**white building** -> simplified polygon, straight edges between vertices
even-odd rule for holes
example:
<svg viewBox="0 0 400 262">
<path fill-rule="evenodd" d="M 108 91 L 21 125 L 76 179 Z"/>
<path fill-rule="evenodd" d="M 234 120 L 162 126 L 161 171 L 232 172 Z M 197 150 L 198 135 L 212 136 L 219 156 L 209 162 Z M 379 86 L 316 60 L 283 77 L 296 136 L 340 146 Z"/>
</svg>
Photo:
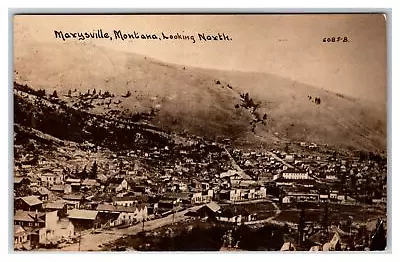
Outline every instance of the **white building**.
<svg viewBox="0 0 400 262">
<path fill-rule="evenodd" d="M 282 177 L 285 179 L 294 180 L 306 179 L 310 179 L 308 173 L 304 172 L 298 172 L 287 170 L 286 170 L 282 173 Z"/>
</svg>

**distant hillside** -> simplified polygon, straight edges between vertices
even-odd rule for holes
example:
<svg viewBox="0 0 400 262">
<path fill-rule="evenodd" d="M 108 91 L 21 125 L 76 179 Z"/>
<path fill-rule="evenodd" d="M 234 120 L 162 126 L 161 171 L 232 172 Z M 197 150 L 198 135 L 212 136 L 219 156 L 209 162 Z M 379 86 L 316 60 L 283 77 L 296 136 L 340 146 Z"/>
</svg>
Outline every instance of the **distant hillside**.
<svg viewBox="0 0 400 262">
<path fill-rule="evenodd" d="M 150 58 L 128 53 L 114 51 L 86 44 L 43 44 L 20 48 L 16 42 L 14 66 L 15 80 L 21 84 L 26 84 L 36 89 L 44 88 L 48 94 L 56 90 L 59 96 L 67 95 L 69 90 L 85 93 L 94 89 L 98 92 L 110 91 L 116 96 L 109 100 L 113 107 L 99 104 L 90 110 L 99 113 L 106 113 L 113 109 L 135 113 L 152 112 L 155 116 L 149 120 L 152 124 L 167 131 L 184 132 L 209 138 L 230 138 L 238 143 L 269 144 L 275 142 L 306 141 L 340 147 L 378 151 L 386 150 L 386 105 L 378 105 L 337 94 L 273 75 L 257 73 L 230 72 L 192 68 L 186 66 L 167 64 Z"/>
</svg>

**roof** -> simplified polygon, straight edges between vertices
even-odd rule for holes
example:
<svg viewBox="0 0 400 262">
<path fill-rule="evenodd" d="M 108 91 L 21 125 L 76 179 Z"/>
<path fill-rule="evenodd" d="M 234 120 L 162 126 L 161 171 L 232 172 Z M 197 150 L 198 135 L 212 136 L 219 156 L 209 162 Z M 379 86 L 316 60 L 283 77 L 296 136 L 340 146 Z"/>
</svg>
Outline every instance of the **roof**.
<svg viewBox="0 0 400 262">
<path fill-rule="evenodd" d="M 191 194 L 190 192 L 167 192 L 163 194 L 162 197 L 163 200 L 174 200 L 179 198 L 180 199 L 189 199 L 189 198 Z"/>
<path fill-rule="evenodd" d="M 306 174 L 308 173 L 304 170 L 298 170 L 290 168 L 287 168 L 289 169 L 284 170 L 281 172 L 282 174 L 287 173 L 291 173 L 302 174 Z"/>
<path fill-rule="evenodd" d="M 17 210 L 14 216 L 14 221 L 15 221 L 34 222 L 35 220 L 36 212 L 29 211 Z M 39 212 L 37 213 L 38 217 L 38 222 L 44 222 L 44 220 L 42 220 L 43 216 L 45 216 L 45 213 Z"/>
<path fill-rule="evenodd" d="M 43 173 L 45 174 L 41 174 L 41 176 L 56 176 L 56 174 L 52 173 Z"/>
<path fill-rule="evenodd" d="M 64 191 L 65 187 L 65 185 L 55 185 L 51 187 L 50 190 L 53 191 Z"/>
<path fill-rule="evenodd" d="M 41 195 L 48 195 L 50 193 L 48 189 L 43 187 L 41 187 L 37 190 L 37 194 L 38 193 Z"/>
<path fill-rule="evenodd" d="M 22 182 L 24 180 L 28 180 L 29 182 L 29 178 L 25 177 L 14 177 L 14 184 L 18 184 Z"/>
<path fill-rule="evenodd" d="M 115 202 L 120 201 L 136 201 L 138 198 L 138 196 L 132 195 L 124 195 L 126 196 L 118 197 L 114 197 L 111 199 Z"/>
<path fill-rule="evenodd" d="M 144 208 L 144 205 L 137 205 L 126 207 L 118 205 L 104 204 L 99 204 L 96 210 L 99 211 L 103 211 L 121 213 L 119 212 L 134 213 L 138 207 L 139 210 L 140 209 Z"/>
<path fill-rule="evenodd" d="M 68 215 L 69 219 L 79 219 L 94 220 L 96 219 L 98 212 L 99 211 L 92 210 L 88 210 L 74 209 L 70 211 L 69 211 Z"/>
<path fill-rule="evenodd" d="M 39 205 L 43 203 L 37 196 L 31 195 L 32 196 L 21 197 L 20 199 L 30 206 L 32 206 Z"/>
<path fill-rule="evenodd" d="M 55 209 L 60 210 L 64 208 L 65 204 L 64 202 L 59 202 L 59 201 L 57 202 L 48 202 L 43 204 L 43 207 L 46 209 Z"/>
<path fill-rule="evenodd" d="M 216 212 L 222 208 L 215 202 L 211 202 L 206 205 L 211 211 Z"/>
<path fill-rule="evenodd" d="M 25 231 L 22 226 L 18 225 L 14 225 L 14 236 L 21 234 L 19 233 L 24 233 Z"/>
<path fill-rule="evenodd" d="M 68 200 L 72 200 L 79 201 L 84 199 L 84 196 L 83 195 L 75 194 L 66 194 L 68 195 L 64 195 L 63 198 L 64 199 Z"/>
<path fill-rule="evenodd" d="M 85 179 L 82 183 L 83 186 L 96 186 L 100 184 L 94 179 Z"/>
<path fill-rule="evenodd" d="M 82 181 L 80 179 L 68 178 L 67 180 L 66 178 L 66 183 L 79 183 Z"/>
</svg>

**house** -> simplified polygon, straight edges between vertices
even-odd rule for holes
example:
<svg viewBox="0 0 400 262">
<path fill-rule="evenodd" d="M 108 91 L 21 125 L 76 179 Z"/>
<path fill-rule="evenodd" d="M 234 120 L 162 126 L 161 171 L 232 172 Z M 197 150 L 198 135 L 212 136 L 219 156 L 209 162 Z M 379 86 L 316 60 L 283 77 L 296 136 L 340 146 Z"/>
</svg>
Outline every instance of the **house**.
<svg viewBox="0 0 400 262">
<path fill-rule="evenodd" d="M 288 192 L 290 193 L 286 196 L 282 198 L 282 203 L 290 203 L 294 201 L 297 202 L 318 202 L 319 200 L 319 195 L 317 194 L 308 193 L 304 192 Z"/>
<path fill-rule="evenodd" d="M 84 196 L 80 194 L 66 194 L 62 197 L 67 206 L 67 208 L 68 210 L 73 209 L 79 209 L 82 204 L 84 204 L 85 200 Z"/>
<path fill-rule="evenodd" d="M 14 250 L 23 250 L 21 249 L 29 250 L 31 249 L 30 245 L 29 236 L 28 232 L 21 226 L 19 225 L 14 225 Z"/>
<path fill-rule="evenodd" d="M 292 169 L 288 169 L 282 172 L 282 176 L 284 179 L 295 180 L 306 179 L 310 179 L 310 178 L 307 172 L 302 172 L 296 171 Z"/>
<path fill-rule="evenodd" d="M 212 201 L 214 195 L 214 191 L 209 189 L 210 190 L 200 192 L 196 192 L 192 193 L 191 202 L 193 204 L 197 204 L 208 203 Z"/>
<path fill-rule="evenodd" d="M 117 226 L 123 224 L 134 224 L 134 223 L 142 221 L 147 220 L 148 215 L 147 210 L 147 206 L 142 204 L 138 204 L 134 206 L 125 207 L 123 206 L 116 206 L 108 204 L 99 204 L 97 208 L 96 209 L 100 214 L 105 213 L 109 214 L 110 213 L 119 214 L 117 215 L 115 220 L 110 222 L 110 226 Z"/>
<path fill-rule="evenodd" d="M 149 194 L 151 193 L 151 188 L 149 186 L 141 185 L 136 185 L 131 187 L 133 193 L 134 192 L 136 195 Z"/>
<path fill-rule="evenodd" d="M 203 202 L 202 193 L 203 192 L 195 192 L 192 194 L 191 201 L 194 204 L 198 204 Z"/>
<path fill-rule="evenodd" d="M 92 189 L 96 188 L 100 186 L 100 183 L 98 182 L 94 179 L 85 179 L 81 184 L 81 189 Z"/>
<path fill-rule="evenodd" d="M 284 160 L 289 163 L 295 162 L 294 161 L 294 155 L 288 155 L 290 154 L 286 155 Z"/>
<path fill-rule="evenodd" d="M 285 204 L 291 203 L 291 197 L 289 196 L 284 196 L 282 199 L 282 203 Z"/>
<path fill-rule="evenodd" d="M 241 194 L 241 198 L 244 200 L 249 200 L 265 198 L 266 196 L 266 188 L 262 186 L 258 188 L 247 188 L 242 190 Z"/>
<path fill-rule="evenodd" d="M 49 187 L 56 184 L 61 184 L 63 181 L 62 176 L 57 174 L 51 173 L 43 173 L 45 174 L 41 174 L 40 179 L 41 177 L 41 185 L 47 187 Z"/>
<path fill-rule="evenodd" d="M 46 215 L 46 223 L 45 227 L 46 231 L 46 242 L 55 242 L 62 239 L 68 239 L 73 237 L 74 235 L 74 226 L 71 221 L 65 218 L 59 219 L 58 213 L 57 211 L 53 211 L 51 212 L 47 212 Z"/>
<path fill-rule="evenodd" d="M 46 243 L 54 239 L 55 233 L 55 226 L 58 222 L 58 217 L 56 211 L 52 212 L 36 212 L 17 210 L 14 216 L 14 224 L 22 227 L 26 232 L 32 246 L 37 246 L 35 245 Z"/>
<path fill-rule="evenodd" d="M 14 215 L 14 225 L 18 225 L 24 227 L 45 227 L 46 213 L 42 212 L 36 212 L 20 210 L 17 210 Z"/>
<path fill-rule="evenodd" d="M 61 194 L 68 194 L 72 193 L 72 188 L 71 184 L 61 184 L 59 185 L 53 185 L 50 189 L 50 191 Z"/>
<path fill-rule="evenodd" d="M 81 231 L 87 229 L 96 228 L 98 224 L 97 220 L 98 212 L 99 211 L 91 210 L 71 209 L 73 210 L 68 211 L 68 218 L 72 223 L 76 231 Z"/>
<path fill-rule="evenodd" d="M 26 211 L 32 211 L 41 210 L 43 202 L 40 200 L 38 196 L 31 195 L 31 196 L 16 198 L 15 203 L 15 207 L 16 209 L 20 209 Z"/>
<path fill-rule="evenodd" d="M 319 199 L 321 200 L 319 201 L 326 202 L 327 202 L 329 198 L 329 195 L 325 194 L 320 194 Z"/>
<path fill-rule="evenodd" d="M 184 192 L 188 191 L 188 185 L 186 183 L 180 182 L 178 183 L 174 183 L 172 186 L 172 191 L 175 192 Z"/>
<path fill-rule="evenodd" d="M 187 192 L 165 192 L 161 197 L 161 202 L 163 201 L 167 202 L 169 201 L 176 207 L 181 205 L 182 204 L 187 204 L 191 203 L 191 193 Z M 159 205 L 160 208 L 162 208 L 162 204 L 161 206 Z"/>
<path fill-rule="evenodd" d="M 63 220 L 58 221 L 56 225 L 53 229 L 54 231 L 54 235 L 53 240 L 65 239 L 69 239 L 74 237 L 75 231 L 74 225 L 73 224 L 70 220 L 66 219 L 61 219 Z"/>
<path fill-rule="evenodd" d="M 29 185 L 31 182 L 29 178 L 25 177 L 14 177 L 14 190 L 17 190 L 24 187 L 29 186 Z"/>
<path fill-rule="evenodd" d="M 69 178 L 65 180 L 65 183 L 71 186 L 71 191 L 74 192 L 78 192 L 80 190 L 81 186 L 81 180 L 79 179 L 73 178 Z"/>
<path fill-rule="evenodd" d="M 81 183 L 81 179 L 75 178 L 67 178 L 65 181 L 66 184 L 73 184 L 77 183 L 75 184 L 79 184 Z"/>
<path fill-rule="evenodd" d="M 42 187 L 39 187 L 36 191 L 36 195 L 38 195 L 40 200 L 43 201 L 47 201 L 49 198 L 50 191 L 46 188 Z"/>
<path fill-rule="evenodd" d="M 216 218 L 217 215 L 221 208 L 216 202 L 211 202 L 207 204 L 206 204 L 200 208 L 196 211 L 196 215 L 203 217 Z"/>
<path fill-rule="evenodd" d="M 43 204 L 43 208 L 46 212 L 57 211 L 58 218 L 59 217 L 65 217 L 67 213 L 67 205 L 62 201 L 55 201 L 51 202 L 47 202 Z"/>
<path fill-rule="evenodd" d="M 246 222 L 255 220 L 256 218 L 256 213 L 249 213 L 247 209 L 244 207 L 240 205 L 235 205 L 237 206 L 231 206 L 225 207 L 220 210 L 221 211 L 217 213 L 216 218 L 218 221 L 232 223 L 238 223 L 238 224 Z"/>
<path fill-rule="evenodd" d="M 238 171 L 234 170 L 229 170 L 226 172 L 224 172 L 219 175 L 219 178 L 224 179 L 240 179 L 241 177 Z"/>
<path fill-rule="evenodd" d="M 221 190 L 220 193 L 220 199 L 224 200 L 235 201 L 241 201 L 242 199 L 242 189 L 235 188 L 237 189 L 225 190 Z"/>
<path fill-rule="evenodd" d="M 338 194 L 337 199 L 339 202 L 344 202 L 346 200 L 346 196 L 344 195 L 339 195 Z"/>
<path fill-rule="evenodd" d="M 115 177 L 110 179 L 109 179 L 107 183 L 108 192 L 113 192 L 117 193 L 122 191 L 126 191 L 130 188 L 129 187 L 127 180 L 124 178 L 119 177 Z"/>
<path fill-rule="evenodd" d="M 121 197 L 115 197 L 111 200 L 113 200 L 113 205 L 116 205 L 123 206 L 127 207 L 135 205 L 138 201 L 136 196 L 123 196 Z"/>
<path fill-rule="evenodd" d="M 327 174 L 325 178 L 328 180 L 337 181 L 338 179 L 336 175 L 333 175 Z"/>
</svg>

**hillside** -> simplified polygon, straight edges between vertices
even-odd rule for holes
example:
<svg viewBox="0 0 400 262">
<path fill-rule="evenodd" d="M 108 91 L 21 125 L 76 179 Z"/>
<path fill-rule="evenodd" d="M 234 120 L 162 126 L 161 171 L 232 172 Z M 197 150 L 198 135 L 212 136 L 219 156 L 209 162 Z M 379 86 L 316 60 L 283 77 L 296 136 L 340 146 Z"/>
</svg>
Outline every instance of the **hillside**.
<svg viewBox="0 0 400 262">
<path fill-rule="evenodd" d="M 137 113 L 153 112 L 153 116 L 146 121 L 163 130 L 202 136 L 213 139 L 220 138 L 229 138 L 235 140 L 237 144 L 270 145 L 275 142 L 305 141 L 334 146 L 376 151 L 386 150 L 386 105 L 378 105 L 337 94 L 270 74 L 209 70 L 164 63 L 147 57 L 105 49 L 87 44 L 43 44 L 20 48 L 16 42 L 14 66 L 15 81 L 21 84 L 26 84 L 35 89 L 45 89 L 48 94 L 57 91 L 62 100 L 69 90 L 84 93 L 94 90 L 104 92 L 109 91 L 115 95 L 108 106 L 103 102 L 90 100 L 95 105 L 91 110 L 96 113 L 107 114 L 112 110 Z M 315 98 L 320 98 L 320 103 L 315 102 Z M 129 91 L 131 95 L 124 98 Z"/>
</svg>

